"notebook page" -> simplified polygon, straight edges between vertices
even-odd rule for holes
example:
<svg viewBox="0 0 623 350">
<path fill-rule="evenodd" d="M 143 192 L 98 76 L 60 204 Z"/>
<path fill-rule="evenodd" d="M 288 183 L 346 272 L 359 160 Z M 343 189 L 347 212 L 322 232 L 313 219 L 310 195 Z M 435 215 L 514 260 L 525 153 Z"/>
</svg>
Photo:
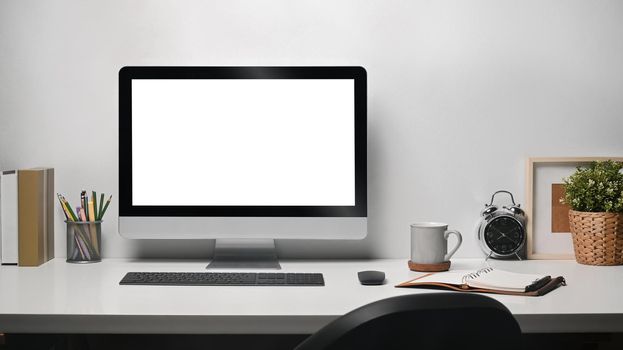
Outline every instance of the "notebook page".
<svg viewBox="0 0 623 350">
<path fill-rule="evenodd" d="M 466 280 L 466 282 L 470 287 L 477 288 L 497 289 L 498 290 L 523 292 L 527 286 L 546 276 L 542 275 L 517 273 L 501 270 L 493 269 L 487 272 L 482 273 L 474 278 Z"/>
<path fill-rule="evenodd" d="M 454 270 L 452 271 L 443 272 L 435 273 L 431 273 L 430 275 L 412 280 L 408 283 L 440 283 L 458 285 L 463 285 L 463 277 L 474 271 L 466 270 Z"/>
</svg>

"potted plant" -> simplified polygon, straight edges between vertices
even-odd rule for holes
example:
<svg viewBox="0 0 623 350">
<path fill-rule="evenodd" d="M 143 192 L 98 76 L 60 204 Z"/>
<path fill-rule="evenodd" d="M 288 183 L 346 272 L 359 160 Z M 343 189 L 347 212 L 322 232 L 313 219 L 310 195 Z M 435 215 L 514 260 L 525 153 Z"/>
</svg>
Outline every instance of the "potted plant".
<svg viewBox="0 0 623 350">
<path fill-rule="evenodd" d="M 575 173 L 564 179 L 565 195 L 563 202 L 570 206 L 569 217 L 576 261 L 581 264 L 596 265 L 623 265 L 623 175 L 621 171 L 623 163 L 609 160 L 590 163 L 590 167 L 578 167 Z"/>
</svg>

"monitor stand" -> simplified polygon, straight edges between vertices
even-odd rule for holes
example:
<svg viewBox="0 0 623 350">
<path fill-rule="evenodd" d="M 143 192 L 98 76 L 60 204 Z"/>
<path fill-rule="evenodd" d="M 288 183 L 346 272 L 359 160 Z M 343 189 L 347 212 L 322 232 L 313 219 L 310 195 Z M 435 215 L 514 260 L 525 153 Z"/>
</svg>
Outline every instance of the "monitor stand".
<svg viewBox="0 0 623 350">
<path fill-rule="evenodd" d="M 205 269 L 281 269 L 277 256 L 275 247 L 275 243 L 273 239 L 217 239 L 215 245 L 213 259 Z"/>
</svg>

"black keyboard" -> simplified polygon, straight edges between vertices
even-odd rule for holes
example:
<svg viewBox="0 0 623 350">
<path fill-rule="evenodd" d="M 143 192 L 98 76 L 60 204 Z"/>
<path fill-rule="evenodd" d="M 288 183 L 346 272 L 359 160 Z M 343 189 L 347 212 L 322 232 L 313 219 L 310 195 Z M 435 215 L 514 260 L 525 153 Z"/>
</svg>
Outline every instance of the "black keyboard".
<svg viewBox="0 0 623 350">
<path fill-rule="evenodd" d="M 240 273 L 218 272 L 201 272 L 197 273 L 185 272 L 128 272 L 120 282 L 120 285 L 161 285 L 184 286 L 324 286 L 324 279 L 322 273 Z"/>
</svg>

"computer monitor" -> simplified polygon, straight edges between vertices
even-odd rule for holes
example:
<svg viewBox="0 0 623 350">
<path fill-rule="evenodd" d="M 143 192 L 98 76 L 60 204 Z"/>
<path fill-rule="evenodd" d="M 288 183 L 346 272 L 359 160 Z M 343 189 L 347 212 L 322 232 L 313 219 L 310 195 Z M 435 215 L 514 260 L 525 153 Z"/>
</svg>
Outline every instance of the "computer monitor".
<svg viewBox="0 0 623 350">
<path fill-rule="evenodd" d="M 139 239 L 217 239 L 216 261 L 229 257 L 234 266 L 244 266 L 269 255 L 274 259 L 273 239 L 362 239 L 367 233 L 366 119 L 366 70 L 361 67 L 123 67 L 119 73 L 119 232 L 123 237 Z M 237 252 L 237 245 L 251 247 L 251 254 L 239 249 L 239 256 L 230 257 Z M 269 246 L 269 252 L 254 248 Z M 256 266 L 277 266 L 275 262 Z"/>
</svg>

